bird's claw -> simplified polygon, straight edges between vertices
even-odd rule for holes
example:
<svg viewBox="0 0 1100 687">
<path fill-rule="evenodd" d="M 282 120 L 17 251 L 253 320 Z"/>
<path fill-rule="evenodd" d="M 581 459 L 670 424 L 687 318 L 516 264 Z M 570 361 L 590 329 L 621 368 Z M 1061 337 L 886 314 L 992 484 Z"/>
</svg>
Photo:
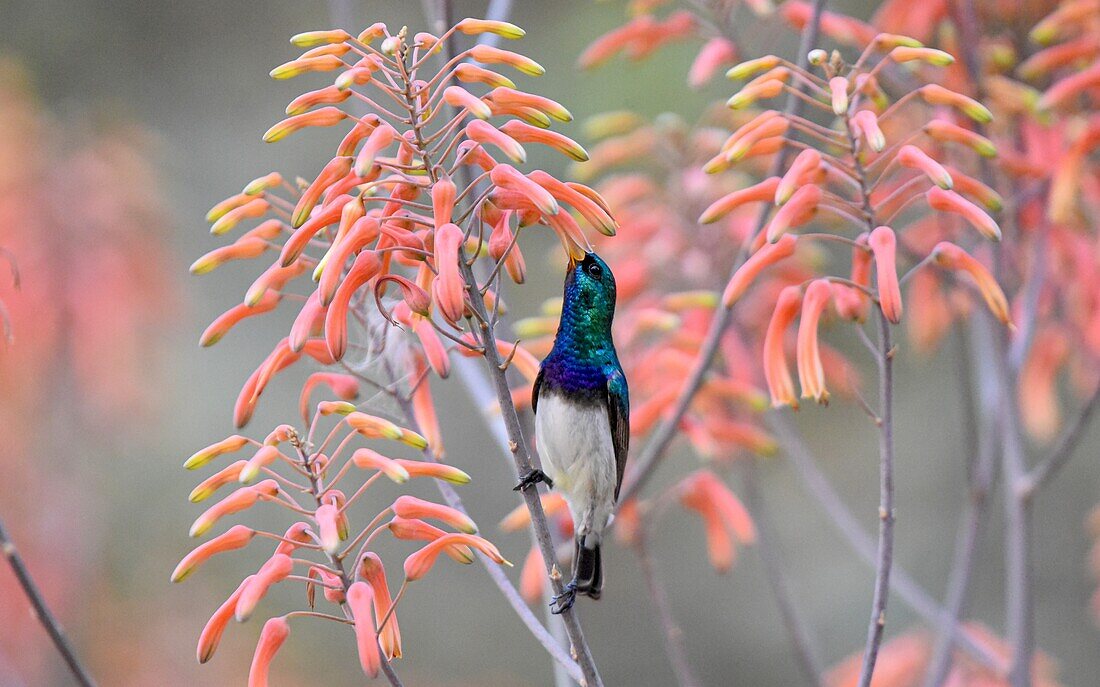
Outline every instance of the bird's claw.
<svg viewBox="0 0 1100 687">
<path fill-rule="evenodd" d="M 562 593 L 553 596 L 550 605 L 551 609 L 550 612 L 554 615 L 559 615 L 572 608 L 576 600 L 577 588 L 575 581 L 570 581 L 563 589 Z"/>
<path fill-rule="evenodd" d="M 518 484 L 513 489 L 513 491 L 525 491 L 541 482 L 545 483 L 549 488 L 553 488 L 553 480 L 540 469 L 535 468 L 526 473 L 520 480 Z"/>
</svg>

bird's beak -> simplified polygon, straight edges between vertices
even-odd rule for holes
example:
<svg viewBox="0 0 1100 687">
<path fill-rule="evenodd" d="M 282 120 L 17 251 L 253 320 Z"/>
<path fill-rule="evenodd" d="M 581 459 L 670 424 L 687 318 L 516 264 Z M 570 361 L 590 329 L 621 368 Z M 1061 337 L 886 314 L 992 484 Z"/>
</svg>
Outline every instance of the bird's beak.
<svg viewBox="0 0 1100 687">
<path fill-rule="evenodd" d="M 570 271 L 574 270 L 580 261 L 572 252 L 569 256 L 568 269 Z"/>
</svg>

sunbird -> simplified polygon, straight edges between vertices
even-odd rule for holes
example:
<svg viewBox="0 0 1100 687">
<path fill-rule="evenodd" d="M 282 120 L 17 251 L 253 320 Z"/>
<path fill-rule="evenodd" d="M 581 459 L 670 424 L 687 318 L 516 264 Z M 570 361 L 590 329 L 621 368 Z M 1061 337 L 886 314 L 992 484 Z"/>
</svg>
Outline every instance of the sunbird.
<svg viewBox="0 0 1100 687">
<path fill-rule="evenodd" d="M 559 614 L 572 607 L 578 592 L 597 600 L 602 593 L 603 577 L 600 550 L 601 540 L 613 516 L 626 463 L 629 443 L 629 388 L 612 340 L 612 324 L 616 303 L 616 284 L 611 270 L 597 254 L 589 252 L 580 260 L 571 258 L 565 279 L 563 307 L 553 347 L 542 363 L 532 391 L 536 441 L 543 470 L 533 470 L 522 478 L 516 489 L 527 489 L 541 481 L 562 493 L 570 508 L 575 528 L 573 578 L 551 604 L 553 613 Z"/>
</svg>

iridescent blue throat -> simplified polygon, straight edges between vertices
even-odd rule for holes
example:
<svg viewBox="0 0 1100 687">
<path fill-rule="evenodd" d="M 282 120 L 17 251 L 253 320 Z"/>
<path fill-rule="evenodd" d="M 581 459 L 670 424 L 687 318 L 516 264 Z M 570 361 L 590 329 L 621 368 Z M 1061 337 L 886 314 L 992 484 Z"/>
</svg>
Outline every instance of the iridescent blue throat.
<svg viewBox="0 0 1100 687">
<path fill-rule="evenodd" d="M 562 314 L 553 348 L 542 364 L 544 390 L 557 390 L 577 400 L 595 400 L 605 397 L 609 376 L 620 367 L 612 339 L 611 329 L 615 305 L 611 296 L 602 291 L 582 288 L 573 273 L 566 280 Z"/>
</svg>

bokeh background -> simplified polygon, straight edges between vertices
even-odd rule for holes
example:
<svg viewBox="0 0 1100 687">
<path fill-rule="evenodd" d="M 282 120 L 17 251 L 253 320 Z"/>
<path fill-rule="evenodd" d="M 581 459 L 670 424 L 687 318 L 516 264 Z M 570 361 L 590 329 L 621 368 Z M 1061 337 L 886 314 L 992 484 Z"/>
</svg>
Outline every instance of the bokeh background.
<svg viewBox="0 0 1100 687">
<path fill-rule="evenodd" d="M 0 296 L 13 302 L 16 343 L 0 356 L 0 432 L 0 510 L 83 656 L 104 685 L 242 685 L 260 624 L 232 625 L 211 665 L 197 665 L 193 645 L 209 614 L 260 559 L 246 555 L 218 558 L 181 586 L 168 583 L 169 571 L 192 544 L 185 532 L 200 509 L 186 501 L 195 478 L 180 467 L 192 451 L 232 432 L 231 406 L 241 384 L 289 322 L 268 316 L 236 329 L 214 349 L 200 349 L 197 337 L 210 320 L 234 303 L 261 267 L 254 265 L 191 278 L 186 270 L 194 258 L 216 246 L 201 219 L 207 208 L 263 172 L 311 173 L 323 163 L 333 137 L 311 131 L 270 146 L 259 140 L 301 85 L 269 80 L 268 69 L 296 55 L 286 38 L 299 31 L 333 26 L 335 14 L 350 31 L 376 21 L 427 28 L 417 2 L 147 2 L 135 0 L 4 0 L 0 5 L 0 71 L 5 89 L 0 118 L 0 244 L 22 255 L 23 289 L 14 296 L 5 277 Z M 654 534 L 653 553 L 701 680 L 710 685 L 782 686 L 801 680 L 757 555 L 750 547 L 729 575 L 717 576 L 707 564 L 697 521 L 670 517 Z M 964 421 L 954 399 L 957 348 L 949 340 L 934 357 L 899 356 L 897 562 L 937 597 L 942 596 L 958 514 L 965 498 Z M 550 685 L 549 661 L 478 567 L 443 566 L 401 605 L 406 655 L 397 665 L 406 685 Z M 622 22 L 622 2 L 516 1 L 513 21 L 529 30 L 522 50 L 548 68 L 538 92 L 565 103 L 579 119 L 602 110 L 628 108 L 650 116 L 672 109 L 691 121 L 725 86 L 693 93 L 684 83 L 693 46 L 672 46 L 643 64 L 616 62 L 596 72 L 578 73 L 574 58 L 597 35 Z M 1094 685 L 1100 672 L 1100 635 L 1090 618 L 1085 515 L 1100 498 L 1094 430 L 1049 497 L 1035 510 L 1038 644 L 1057 658 L 1066 685 Z M 831 664 L 862 646 L 873 579 L 779 457 L 759 470 L 795 592 Z M 633 554 L 613 546 L 606 564 L 609 580 L 603 601 L 579 607 L 589 639 L 608 685 L 669 685 L 672 678 Z M 511 560 L 523 560 L 527 536 L 498 534 L 493 524 L 516 504 L 512 470 L 501 460 L 477 413 L 458 389 L 443 383 L 436 390 L 451 458 L 476 478 L 463 492 L 475 516 Z M 827 408 L 808 408 L 796 417 L 837 488 L 869 530 L 876 524 L 878 474 L 874 438 L 857 408 L 838 402 Z M 70 680 L 16 591 L 8 568 L 0 568 L 0 685 L 65 685 Z M 350 634 L 301 623 L 277 660 L 275 684 L 354 684 L 362 682 Z M 1002 543 L 989 537 L 982 545 L 971 615 L 1000 631 Z M 527 251 L 529 284 L 513 293 L 513 313 L 522 317 L 561 287 L 549 242 Z M 266 393 L 253 427 L 271 427 L 292 414 L 298 392 L 291 374 Z M 744 55 L 794 48 L 791 32 L 777 21 L 753 23 L 742 39 Z M 887 637 L 920 624 L 895 595 L 891 603 Z M 481 16 L 484 2 L 457 2 L 456 16 Z M 867 17 L 874 4 L 847 2 L 837 8 Z M 558 172 L 559 160 L 546 155 L 531 162 Z M 114 205 L 101 199 L 105 187 L 128 200 Z M 20 173 L 31 173 L 36 183 L 23 187 Z M 669 462 L 694 460 L 677 450 Z M 575 123 L 561 131 L 580 138 Z M 989 531 L 999 531 L 999 507 Z"/>
</svg>

